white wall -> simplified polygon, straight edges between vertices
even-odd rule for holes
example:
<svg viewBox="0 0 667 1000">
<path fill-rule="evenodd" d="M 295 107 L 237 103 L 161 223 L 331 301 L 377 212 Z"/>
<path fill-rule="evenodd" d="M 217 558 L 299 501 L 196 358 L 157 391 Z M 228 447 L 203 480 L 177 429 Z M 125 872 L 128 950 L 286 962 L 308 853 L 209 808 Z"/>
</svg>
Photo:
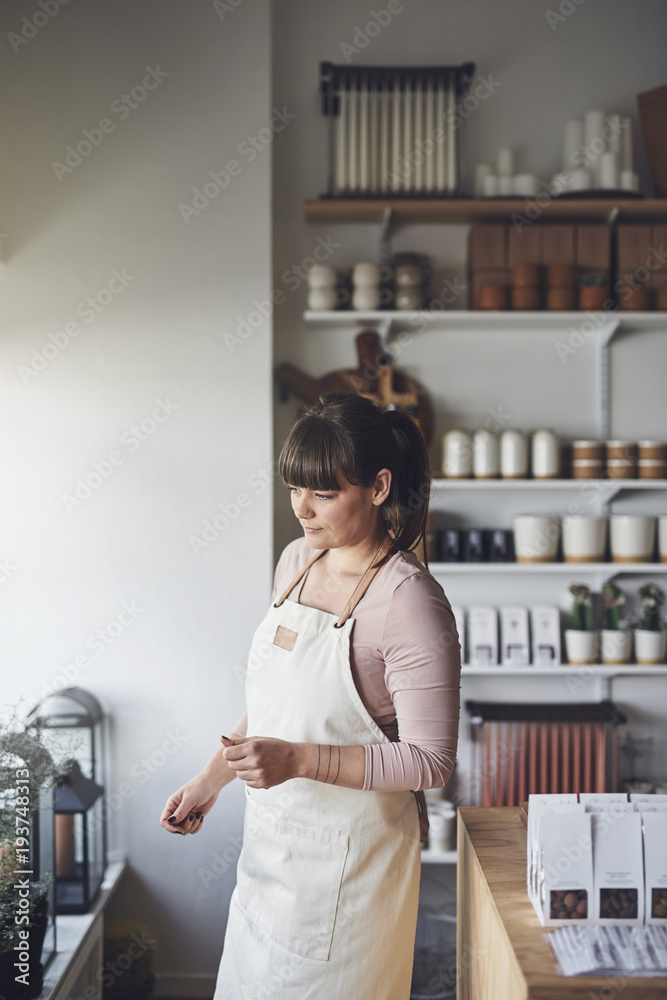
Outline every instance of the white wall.
<svg viewBox="0 0 667 1000">
<path fill-rule="evenodd" d="M 332 4 L 293 0 L 274 20 L 274 100 L 298 115 L 274 157 L 274 284 L 283 288 L 282 274 L 310 254 L 319 235 L 337 244 L 329 261 L 340 269 L 379 255 L 379 225 L 311 225 L 303 220 L 303 199 L 319 195 L 326 187 L 326 121 L 320 113 L 317 93 L 319 60 L 364 65 L 476 63 L 478 73 L 501 84 L 466 122 L 464 140 L 469 164 L 494 159 L 499 146 L 515 147 L 518 168 L 547 178 L 560 167 L 564 122 L 596 106 L 633 118 L 636 161 L 645 191 L 652 193 L 636 112 L 636 94 L 664 83 L 664 43 L 667 7 L 657 0 L 631 5 L 619 0 L 593 0 L 561 6 L 574 12 L 552 28 L 545 12 L 560 5 L 522 0 L 499 4 L 493 0 L 404 0 L 401 11 L 357 54 L 341 47 L 358 42 L 373 11 L 387 8 L 350 0 Z M 439 442 L 445 428 L 482 426 L 493 411 L 509 415 L 507 424 L 527 429 L 550 425 L 565 437 L 597 436 L 595 417 L 596 358 L 590 341 L 563 365 L 554 349 L 560 333 L 496 332 L 491 320 L 487 331 L 429 329 L 414 336 L 396 365 L 421 381 L 431 395 L 436 416 L 432 462 L 439 465 Z M 663 331 L 635 332 L 618 339 L 612 349 L 613 437 L 665 437 L 667 402 L 659 373 L 667 371 L 667 341 Z M 275 313 L 275 360 L 289 361 L 318 376 L 336 368 L 356 365 L 353 329 L 306 329 L 302 316 L 307 294 L 301 285 Z M 653 756 L 639 763 L 645 773 L 665 771 L 664 681 L 626 679 L 615 682 L 612 695 L 629 714 L 633 733 L 654 736 Z M 504 578 L 448 577 L 440 579 L 453 604 L 558 601 L 571 578 L 508 583 Z M 393 249 L 429 252 L 438 277 L 466 281 L 466 226 L 400 226 L 394 234 Z M 560 678 L 528 682 L 505 678 L 495 683 L 469 678 L 463 684 L 463 698 L 510 700 L 596 700 L 596 683 L 585 679 L 575 686 Z M 559 508 L 563 498 L 512 495 L 477 501 L 456 493 L 441 506 L 456 523 L 510 528 L 514 512 Z M 298 532 L 284 487 L 276 485 L 276 553 Z M 619 501 L 618 510 L 667 511 L 664 494 L 644 499 L 634 494 Z M 276 448 L 287 431 L 295 413 L 295 400 L 275 406 Z M 460 758 L 465 769 L 468 751 L 464 709 Z M 566 503 L 581 500 L 576 490 Z"/>
<path fill-rule="evenodd" d="M 109 4 L 72 0 L 44 23 L 37 3 L 8 1 L 2 4 L 0 212 L 0 411 L 2 471 L 0 554 L 12 567 L 1 587 L 2 703 L 31 702 L 66 675 L 98 696 L 112 717 L 112 772 L 109 777 L 111 847 L 126 853 L 134 870 L 120 891 L 115 910 L 145 919 L 159 936 L 161 991 L 199 989 L 183 975 L 202 975 L 205 992 L 217 968 L 235 866 L 205 885 L 199 875 L 241 828 L 242 789 L 230 788 L 197 838 L 169 837 L 157 822 L 168 795 L 199 769 L 243 710 L 238 668 L 269 598 L 272 578 L 271 490 L 253 474 L 271 471 L 271 321 L 265 321 L 232 351 L 224 339 L 270 290 L 270 147 L 250 159 L 237 146 L 270 123 L 270 6 L 266 0 L 237 4 L 221 17 L 209 0 L 116 0 Z M 186 224 L 179 207 L 232 159 L 240 165 L 226 188 Z M 189 539 L 242 493 L 248 500 L 232 524 L 196 554 Z M 51 165 L 107 117 L 90 155 L 59 180 Z M 114 451 L 118 463 L 82 503 L 63 499 Z M 122 95 L 141 85 L 148 66 L 168 74 L 135 108 L 122 107 Z M 107 287 L 116 269 L 126 277 L 93 320 L 82 301 Z M 39 28 L 26 44 L 8 38 L 36 13 Z M 142 610 L 121 629 L 113 624 L 125 602 Z M 92 635 L 101 627 L 115 637 L 105 646 Z M 60 332 L 73 323 L 81 331 L 69 340 Z M 146 420 L 142 441 L 130 428 Z M 34 360 L 46 343 L 47 362 Z"/>
</svg>

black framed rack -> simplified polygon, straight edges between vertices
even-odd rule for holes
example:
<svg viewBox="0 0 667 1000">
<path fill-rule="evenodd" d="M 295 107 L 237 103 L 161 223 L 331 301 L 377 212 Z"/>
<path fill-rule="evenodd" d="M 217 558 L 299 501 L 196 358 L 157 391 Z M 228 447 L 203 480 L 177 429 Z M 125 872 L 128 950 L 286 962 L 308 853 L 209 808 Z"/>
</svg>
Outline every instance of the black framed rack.
<svg viewBox="0 0 667 1000">
<path fill-rule="evenodd" d="M 455 66 L 346 66 L 320 62 L 320 93 L 322 113 L 328 118 L 328 173 L 326 198 L 386 198 L 388 194 L 405 198 L 461 198 L 461 128 L 470 112 L 463 104 L 477 67 L 471 62 Z"/>
</svg>

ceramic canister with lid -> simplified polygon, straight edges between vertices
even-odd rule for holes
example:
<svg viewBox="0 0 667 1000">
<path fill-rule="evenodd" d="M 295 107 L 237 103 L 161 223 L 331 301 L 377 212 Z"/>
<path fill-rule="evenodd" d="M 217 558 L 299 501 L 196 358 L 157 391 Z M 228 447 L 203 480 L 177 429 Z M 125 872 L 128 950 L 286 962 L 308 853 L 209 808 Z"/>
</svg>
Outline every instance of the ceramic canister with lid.
<svg viewBox="0 0 667 1000">
<path fill-rule="evenodd" d="M 502 479 L 522 479 L 527 477 L 528 471 L 528 444 L 526 435 L 517 429 L 507 428 L 500 434 L 500 467 Z"/>
<path fill-rule="evenodd" d="M 600 478 L 604 471 L 604 446 L 602 442 L 594 440 L 574 440 L 572 444 L 572 474 L 574 478 L 581 479 Z"/>
<path fill-rule="evenodd" d="M 637 477 L 637 446 L 635 442 L 614 440 L 606 442 L 606 461 L 608 477 L 614 479 L 632 479 Z"/>
<path fill-rule="evenodd" d="M 556 435 L 552 429 L 540 428 L 533 432 L 531 445 L 532 469 L 533 477 L 539 479 L 551 479 L 558 478 L 560 471 L 560 445 Z"/>
<path fill-rule="evenodd" d="M 472 473 L 472 441 L 470 436 L 465 430 L 453 429 L 443 435 L 442 464 L 442 472 L 446 477 L 456 479 L 469 478 Z"/>
<path fill-rule="evenodd" d="M 638 442 L 638 477 L 644 479 L 660 479 L 667 478 L 667 444 L 659 441 L 642 440 Z"/>
<path fill-rule="evenodd" d="M 473 434 L 473 471 L 475 478 L 486 479 L 497 478 L 499 473 L 499 451 L 497 435 L 485 428 L 478 428 Z"/>
</svg>

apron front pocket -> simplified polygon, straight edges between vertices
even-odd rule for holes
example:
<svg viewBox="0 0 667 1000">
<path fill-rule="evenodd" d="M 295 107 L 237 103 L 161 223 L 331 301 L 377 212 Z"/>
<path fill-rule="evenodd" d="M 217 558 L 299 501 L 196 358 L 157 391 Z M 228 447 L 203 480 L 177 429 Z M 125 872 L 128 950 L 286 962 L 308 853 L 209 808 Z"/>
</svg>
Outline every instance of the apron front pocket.
<svg viewBox="0 0 667 1000">
<path fill-rule="evenodd" d="M 329 957 L 343 872 L 349 846 L 349 837 L 344 834 L 298 825 L 279 818 L 254 802 L 248 796 L 244 828 L 244 840 L 237 871 L 237 895 L 239 904 L 249 918 L 255 922 L 271 940 L 299 957 L 327 962 Z"/>
</svg>

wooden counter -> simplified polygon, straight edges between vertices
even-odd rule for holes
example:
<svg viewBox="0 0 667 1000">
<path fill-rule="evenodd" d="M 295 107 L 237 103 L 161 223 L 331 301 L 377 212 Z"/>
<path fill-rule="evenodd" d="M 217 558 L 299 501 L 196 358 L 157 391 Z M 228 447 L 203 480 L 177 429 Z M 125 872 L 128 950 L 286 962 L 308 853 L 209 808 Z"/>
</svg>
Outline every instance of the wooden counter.
<svg viewBox="0 0 667 1000">
<path fill-rule="evenodd" d="M 629 978 L 609 976 L 565 977 L 559 974 L 552 952 L 544 936 L 550 930 L 541 926 L 526 892 L 526 831 L 520 819 L 520 807 L 461 807 L 458 812 L 457 913 L 457 1000 L 584 1000 L 592 997 L 622 1000 L 646 1000 L 667 997 L 667 978 Z"/>
</svg>

